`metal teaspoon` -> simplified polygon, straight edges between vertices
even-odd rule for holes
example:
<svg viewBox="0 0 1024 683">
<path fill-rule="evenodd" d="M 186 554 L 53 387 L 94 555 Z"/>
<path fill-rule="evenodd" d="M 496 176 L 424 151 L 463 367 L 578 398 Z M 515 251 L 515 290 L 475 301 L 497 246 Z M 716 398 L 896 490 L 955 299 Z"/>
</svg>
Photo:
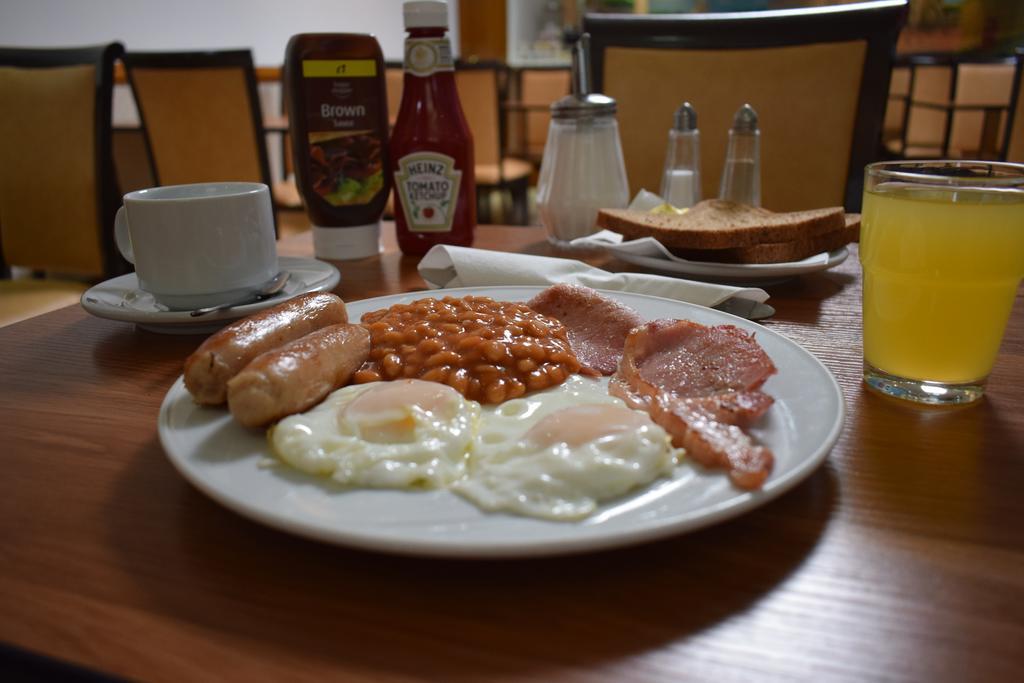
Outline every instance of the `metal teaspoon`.
<svg viewBox="0 0 1024 683">
<path fill-rule="evenodd" d="M 250 296 L 242 300 L 213 306 L 196 309 L 190 312 L 190 317 L 198 317 L 213 312 L 258 302 L 270 298 L 282 290 L 290 277 L 290 272 L 286 271 L 281 271 L 273 278 L 258 289 L 253 292 Z"/>
</svg>

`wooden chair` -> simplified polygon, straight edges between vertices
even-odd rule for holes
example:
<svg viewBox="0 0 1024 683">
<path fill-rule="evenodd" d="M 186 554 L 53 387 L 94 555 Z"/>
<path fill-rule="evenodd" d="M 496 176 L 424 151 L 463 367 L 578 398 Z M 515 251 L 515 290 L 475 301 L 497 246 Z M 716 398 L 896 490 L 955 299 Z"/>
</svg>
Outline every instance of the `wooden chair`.
<svg viewBox="0 0 1024 683">
<path fill-rule="evenodd" d="M 388 110 L 388 118 L 389 126 L 393 127 L 396 121 L 401 102 L 404 80 L 404 70 L 401 62 L 388 62 L 385 69 L 386 91 Z"/>
<path fill-rule="evenodd" d="M 903 123 L 900 138 L 891 149 L 898 158 L 941 158 L 946 120 L 946 112 L 941 109 L 950 99 L 952 84 L 952 69 L 945 64 L 922 62 L 921 56 L 908 56 L 903 60 L 909 72 Z"/>
<path fill-rule="evenodd" d="M 1009 118 L 1007 125 L 1008 132 L 1004 144 L 1002 158 L 1007 161 L 1024 163 L 1024 95 L 1024 54 L 1024 48 L 1017 48 L 1016 57 L 1018 63 L 1012 96 L 1013 105 L 1010 109 Z"/>
<path fill-rule="evenodd" d="M 277 90 L 278 116 L 263 119 L 267 139 L 276 140 L 280 157 L 279 173 L 282 179 L 271 186 L 275 208 L 296 211 L 303 209 L 303 200 L 298 188 L 294 170 L 294 161 L 288 115 L 288 106 L 289 94 L 287 81 L 281 68 L 277 82 Z"/>
<path fill-rule="evenodd" d="M 251 51 L 247 50 L 205 52 L 128 52 L 123 59 L 135 98 L 153 166 L 153 174 L 159 184 L 164 185 L 217 181 L 240 181 L 261 182 L 271 187 L 277 207 L 287 206 L 293 202 L 294 190 L 282 185 L 275 187 L 271 180 L 264 127 Z"/>
<path fill-rule="evenodd" d="M 502 78 L 507 76 L 504 65 L 493 62 L 480 62 L 471 64 L 457 64 L 455 72 L 455 79 L 462 107 L 474 139 L 475 171 L 478 196 L 478 216 L 481 223 L 491 222 L 491 214 L 487 194 L 493 190 L 510 193 L 512 201 L 512 214 L 509 222 L 516 224 L 528 223 L 528 186 L 533 165 L 521 159 L 505 157 L 503 148 L 504 128 L 501 106 Z"/>
<path fill-rule="evenodd" d="M 526 159 L 538 167 L 542 159 L 550 122 L 550 105 L 570 93 L 570 70 L 563 67 L 555 68 L 530 68 L 518 69 L 514 73 L 518 86 L 518 95 L 516 99 L 505 103 L 510 155 Z"/>
<path fill-rule="evenodd" d="M 884 152 L 890 156 L 896 156 L 900 154 L 905 129 L 910 97 L 910 83 L 911 69 L 908 64 L 897 57 L 892 70 L 889 93 L 883 124 L 883 142 Z"/>
<path fill-rule="evenodd" d="M 4 278 L 0 282 L 0 326 L 77 302 L 90 282 L 128 272 L 128 266 L 116 250 L 113 239 L 114 216 L 120 203 L 111 148 L 111 111 L 114 61 L 124 52 L 120 43 L 67 49 L 34 49 L 0 48 L 0 168 L 0 257 Z M 27 269 L 34 277 L 10 279 L 12 266 Z"/>
<path fill-rule="evenodd" d="M 909 95 L 903 134 L 896 152 L 903 158 L 942 158 L 1001 159 L 1004 152 L 1009 113 L 1014 103 L 1014 80 L 1020 63 L 1014 58 L 981 59 L 956 55 L 913 55 L 904 59 L 910 70 Z"/>
<path fill-rule="evenodd" d="M 594 89 L 617 99 L 620 132 L 631 191 L 658 188 L 673 111 L 684 101 L 692 102 L 697 111 L 701 129 L 703 196 L 717 196 L 729 128 L 735 111 L 746 102 L 758 110 L 762 135 L 762 194 L 764 207 L 780 211 L 839 205 L 857 211 L 861 202 L 864 166 L 878 157 L 896 39 L 907 14 L 907 0 L 879 0 L 861 3 L 787 10 L 685 15 L 584 15 L 583 29 L 591 35 Z"/>
</svg>

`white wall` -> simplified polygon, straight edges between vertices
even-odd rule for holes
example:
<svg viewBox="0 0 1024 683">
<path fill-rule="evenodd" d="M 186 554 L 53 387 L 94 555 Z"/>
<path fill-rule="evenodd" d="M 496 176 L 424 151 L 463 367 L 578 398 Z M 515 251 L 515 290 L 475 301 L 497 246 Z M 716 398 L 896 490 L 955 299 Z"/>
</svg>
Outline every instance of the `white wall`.
<svg viewBox="0 0 1024 683">
<path fill-rule="evenodd" d="M 287 39 L 293 34 L 307 32 L 350 32 L 375 34 L 388 60 L 400 60 L 403 52 L 402 0 L 0 0 L 0 45 L 42 47 L 80 45 L 120 40 L 129 51 L 252 48 L 256 65 L 270 66 L 282 63 Z M 449 16 L 453 46 L 458 55 L 458 0 L 449 0 Z"/>
</svg>

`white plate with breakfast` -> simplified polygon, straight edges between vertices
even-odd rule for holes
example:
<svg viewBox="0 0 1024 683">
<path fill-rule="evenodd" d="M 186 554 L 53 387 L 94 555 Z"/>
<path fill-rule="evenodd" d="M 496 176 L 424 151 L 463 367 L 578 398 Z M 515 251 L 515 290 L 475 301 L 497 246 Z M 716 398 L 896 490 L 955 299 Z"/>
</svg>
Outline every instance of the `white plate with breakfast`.
<svg viewBox="0 0 1024 683">
<path fill-rule="evenodd" d="M 713 199 L 703 201 L 682 213 L 651 212 L 632 209 L 601 209 L 596 220 L 603 231 L 574 241 L 575 244 L 601 247 L 626 262 L 667 273 L 719 280 L 756 281 L 779 280 L 829 269 L 841 264 L 848 256 L 847 244 L 859 238 L 860 215 L 845 213 L 841 207 L 789 212 L 779 212 Z"/>
<path fill-rule="evenodd" d="M 238 322 L 207 340 L 186 362 L 186 373 L 168 390 L 159 415 L 159 436 L 169 458 L 182 475 L 210 497 L 246 517 L 293 534 L 341 545 L 399 554 L 444 557 L 521 557 L 566 554 L 624 546 L 703 528 L 766 504 L 806 478 L 820 465 L 840 434 L 844 413 L 842 394 L 833 376 L 813 355 L 774 331 L 722 312 L 659 297 L 559 287 L 492 287 L 419 292 L 346 303 L 327 301 L 323 293 L 292 304 L 309 310 L 273 313 L 300 322 L 292 341 L 272 340 L 268 351 L 228 368 L 259 326 Z"/>
<path fill-rule="evenodd" d="M 227 323 L 277 305 L 286 299 L 310 292 L 329 291 L 340 282 L 340 273 L 333 265 L 316 259 L 279 256 L 280 269 L 290 272 L 290 276 L 283 289 L 277 296 L 262 301 L 213 312 L 199 318 L 190 316 L 189 311 L 174 311 L 156 302 L 152 295 L 140 288 L 135 272 L 104 281 L 84 292 L 81 298 L 81 305 L 88 313 L 101 318 L 135 323 L 141 328 L 149 331 L 168 334 L 197 334 L 208 333 L 222 327 Z"/>
</svg>

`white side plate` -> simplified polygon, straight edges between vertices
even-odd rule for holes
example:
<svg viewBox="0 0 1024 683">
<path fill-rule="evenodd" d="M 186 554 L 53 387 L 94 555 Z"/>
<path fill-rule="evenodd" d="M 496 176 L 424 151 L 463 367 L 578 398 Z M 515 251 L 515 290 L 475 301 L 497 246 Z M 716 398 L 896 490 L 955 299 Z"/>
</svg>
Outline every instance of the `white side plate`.
<svg viewBox="0 0 1024 683">
<path fill-rule="evenodd" d="M 836 267 L 845 261 L 848 255 L 848 248 L 844 247 L 800 261 L 783 263 L 747 264 L 718 263 L 687 260 L 675 257 L 671 260 L 659 257 L 635 254 L 612 247 L 607 249 L 620 260 L 664 273 L 717 281 L 751 283 L 759 282 L 768 283 L 783 280 L 800 275 L 823 271 Z"/>
</svg>

